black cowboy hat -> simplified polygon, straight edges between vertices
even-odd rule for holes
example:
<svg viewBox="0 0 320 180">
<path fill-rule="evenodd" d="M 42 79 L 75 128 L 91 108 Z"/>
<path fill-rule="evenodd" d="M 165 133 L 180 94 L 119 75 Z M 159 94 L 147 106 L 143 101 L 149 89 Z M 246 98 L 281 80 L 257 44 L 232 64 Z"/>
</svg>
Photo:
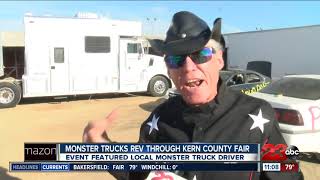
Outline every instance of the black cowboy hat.
<svg viewBox="0 0 320 180">
<path fill-rule="evenodd" d="M 206 22 L 197 16 L 190 12 L 182 11 L 177 13 L 173 15 L 172 21 L 167 33 L 165 40 L 155 39 L 149 41 L 151 45 L 154 50 L 160 53 L 172 55 L 180 55 L 189 54 L 200 50 L 207 44 L 210 39 L 213 39 L 219 42 L 224 38 L 221 35 L 221 18 L 217 18 L 214 22 L 213 30 L 211 31 Z"/>
</svg>

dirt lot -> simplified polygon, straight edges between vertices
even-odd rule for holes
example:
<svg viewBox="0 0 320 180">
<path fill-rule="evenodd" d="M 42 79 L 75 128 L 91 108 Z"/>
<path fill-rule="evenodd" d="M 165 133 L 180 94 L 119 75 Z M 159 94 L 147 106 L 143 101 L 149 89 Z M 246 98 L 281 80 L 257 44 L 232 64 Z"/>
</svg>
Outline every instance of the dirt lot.
<svg viewBox="0 0 320 180">
<path fill-rule="evenodd" d="M 9 161 L 23 161 L 23 142 L 80 142 L 83 128 L 89 120 L 99 119 L 103 118 L 114 108 L 119 107 L 119 118 L 113 123 L 110 133 L 110 137 L 114 140 L 120 142 L 133 142 L 137 141 L 140 123 L 148 116 L 153 108 L 163 100 L 147 96 L 129 97 L 124 97 L 115 96 L 101 99 L 64 101 L 60 102 L 53 101 L 49 102 L 42 102 L 38 101 L 37 103 L 27 102 L 14 108 L 8 109 L 0 109 L 0 138 L 0 180 L 16 180 L 20 179 L 27 180 L 59 179 L 68 180 L 113 179 L 109 174 L 104 172 L 84 173 L 12 173 L 8 172 Z M 305 179 L 310 180 L 316 180 L 320 179 L 320 164 L 305 162 L 301 162 L 301 168 L 305 175 Z"/>
</svg>

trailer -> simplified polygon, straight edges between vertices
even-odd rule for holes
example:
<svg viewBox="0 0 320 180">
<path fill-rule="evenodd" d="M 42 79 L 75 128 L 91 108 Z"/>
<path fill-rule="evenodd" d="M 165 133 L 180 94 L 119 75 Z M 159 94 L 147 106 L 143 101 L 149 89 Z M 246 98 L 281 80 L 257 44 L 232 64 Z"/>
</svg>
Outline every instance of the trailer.
<svg viewBox="0 0 320 180">
<path fill-rule="evenodd" d="M 320 46 L 320 25 L 311 25 L 313 26 L 308 26 L 287 28 L 246 32 L 224 34 L 226 44 L 227 64 L 228 68 L 232 68 L 247 69 L 247 67 L 252 70 L 257 70 L 261 73 L 268 76 L 270 74 L 273 79 L 281 78 L 282 76 L 296 74 L 320 74 L 319 68 L 320 64 L 318 50 L 317 48 Z M 263 73 L 269 71 L 271 73 Z M 255 64 L 257 68 L 254 69 Z"/>
<path fill-rule="evenodd" d="M 172 84 L 168 76 L 163 57 L 144 53 L 143 42 L 140 37 L 142 33 L 142 22 L 113 20 L 100 18 L 91 18 L 75 17 L 69 18 L 24 16 L 24 47 L 7 47 L 2 44 L 0 39 L 1 54 L 0 59 L 0 108 L 13 107 L 18 104 L 21 98 L 43 97 L 54 96 L 67 96 L 72 95 L 125 92 L 140 92 L 147 91 L 154 96 L 161 96 L 165 95 L 167 90 Z M 9 73 L 8 66 L 11 62 L 15 62 L 15 73 Z"/>
</svg>

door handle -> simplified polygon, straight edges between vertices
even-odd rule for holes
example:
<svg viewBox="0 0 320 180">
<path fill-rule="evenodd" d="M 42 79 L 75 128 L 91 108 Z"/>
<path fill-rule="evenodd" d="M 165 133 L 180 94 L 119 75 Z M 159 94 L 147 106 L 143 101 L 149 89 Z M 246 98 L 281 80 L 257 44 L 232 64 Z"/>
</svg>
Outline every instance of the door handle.
<svg viewBox="0 0 320 180">
<path fill-rule="evenodd" d="M 55 69 L 55 66 L 51 66 L 51 69 Z"/>
</svg>

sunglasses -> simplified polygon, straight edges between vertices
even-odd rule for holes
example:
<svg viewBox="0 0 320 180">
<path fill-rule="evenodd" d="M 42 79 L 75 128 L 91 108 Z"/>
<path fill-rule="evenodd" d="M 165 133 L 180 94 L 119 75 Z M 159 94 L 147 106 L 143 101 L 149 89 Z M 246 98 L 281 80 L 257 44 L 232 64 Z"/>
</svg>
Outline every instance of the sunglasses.
<svg viewBox="0 0 320 180">
<path fill-rule="evenodd" d="M 215 52 L 213 48 L 210 48 L 206 47 L 201 50 L 196 52 L 189 55 L 166 55 L 164 59 L 166 63 L 169 68 L 175 69 L 179 68 L 183 66 L 187 57 L 190 57 L 195 64 L 200 64 L 208 62 L 212 57 Z"/>
</svg>

